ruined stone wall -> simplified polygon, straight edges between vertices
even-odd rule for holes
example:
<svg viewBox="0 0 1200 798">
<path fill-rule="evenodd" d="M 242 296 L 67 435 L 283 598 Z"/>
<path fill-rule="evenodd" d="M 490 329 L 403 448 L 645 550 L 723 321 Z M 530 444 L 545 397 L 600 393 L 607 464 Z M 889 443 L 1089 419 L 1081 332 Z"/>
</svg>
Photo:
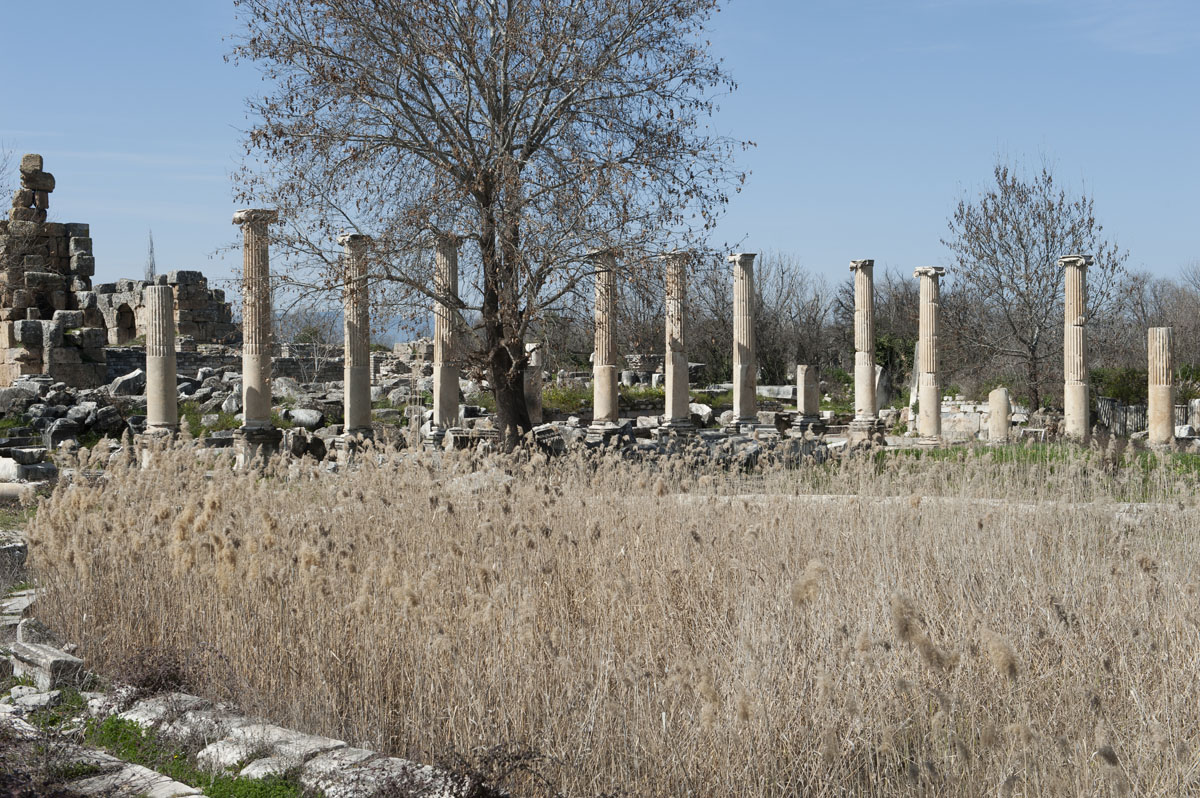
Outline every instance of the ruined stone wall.
<svg viewBox="0 0 1200 798">
<path fill-rule="evenodd" d="M 342 380 L 344 364 L 340 348 L 336 352 L 318 362 L 294 357 L 273 357 L 271 373 L 272 378 L 287 377 L 302 383 L 315 382 L 333 382 Z M 177 370 L 179 374 L 194 377 L 201 368 L 223 369 L 240 372 L 242 363 L 240 350 L 232 347 L 203 346 L 193 351 L 177 350 Z M 106 351 L 108 356 L 106 381 L 111 382 L 119 377 L 146 366 L 146 354 L 143 346 L 109 347 Z"/>
<path fill-rule="evenodd" d="M 107 330 L 109 346 L 119 346 L 139 338 L 144 338 L 146 327 L 146 310 L 143 299 L 144 289 L 150 285 L 167 285 L 174 290 L 176 335 L 189 337 L 198 342 L 213 343 L 231 343 L 239 338 L 238 330 L 232 319 L 231 304 L 225 300 L 224 290 L 209 288 L 207 280 L 200 271 L 178 270 L 157 277 L 153 283 L 141 280 L 123 279 L 113 283 L 98 284 L 95 289 L 100 320 Z"/>
<path fill-rule="evenodd" d="M 43 374 L 75 386 L 95 386 L 102 383 L 107 373 L 104 350 L 105 332 L 94 324 L 95 295 L 90 289 L 95 267 L 88 225 L 46 222 L 50 194 L 55 188 L 55 177 L 44 170 L 41 155 L 25 155 L 20 162 L 20 186 L 14 194 L 8 220 L 0 221 L 0 385 L 9 385 L 21 375 Z"/>
</svg>

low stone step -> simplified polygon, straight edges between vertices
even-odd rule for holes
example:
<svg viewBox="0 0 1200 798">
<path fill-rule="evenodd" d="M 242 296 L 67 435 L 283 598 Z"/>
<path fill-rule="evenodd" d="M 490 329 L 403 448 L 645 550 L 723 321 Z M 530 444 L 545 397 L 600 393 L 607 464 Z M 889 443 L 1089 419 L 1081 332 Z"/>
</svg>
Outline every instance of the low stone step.
<svg viewBox="0 0 1200 798">
<path fill-rule="evenodd" d="M 201 790 L 173 780 L 166 776 L 139 765 L 128 764 L 112 772 L 79 780 L 67 785 L 67 789 L 81 796 L 145 796 L 145 798 L 180 798 L 203 795 Z"/>
</svg>

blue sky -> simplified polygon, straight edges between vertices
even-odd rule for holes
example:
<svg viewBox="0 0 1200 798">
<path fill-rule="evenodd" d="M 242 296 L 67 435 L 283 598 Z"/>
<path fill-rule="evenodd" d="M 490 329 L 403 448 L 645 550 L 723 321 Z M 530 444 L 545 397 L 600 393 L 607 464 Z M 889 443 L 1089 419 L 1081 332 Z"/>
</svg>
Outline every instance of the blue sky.
<svg viewBox="0 0 1200 798">
<path fill-rule="evenodd" d="M 1200 258 L 1200 7 L 1196 0 L 882 0 L 798 2 L 735 0 L 714 19 L 712 45 L 741 86 L 721 103 L 717 129 L 759 144 L 740 158 L 752 174 L 717 231 L 717 238 L 745 250 L 788 252 L 810 269 L 835 280 L 848 279 L 847 262 L 866 257 L 898 269 L 946 262 L 940 239 L 957 197 L 986 186 L 997 156 L 1035 168 L 1046 159 L 1062 182 L 1094 194 L 1098 218 L 1131 255 L 1130 266 L 1168 277 Z M 97 256 L 97 281 L 142 274 L 148 230 L 153 228 L 159 269 L 198 268 L 216 278 L 231 276 L 237 257 L 212 253 L 235 239 L 230 173 L 242 158 L 241 131 L 249 125 L 242 100 L 261 85 L 254 68 L 224 63 L 236 22 L 232 4 L 221 0 L 26 3 L 3 3 L 6 38 L 0 61 L 8 89 L 0 110 L 0 143 L 17 152 L 40 151 L 59 182 L 50 207 L 56 220 L 90 222 Z"/>
</svg>

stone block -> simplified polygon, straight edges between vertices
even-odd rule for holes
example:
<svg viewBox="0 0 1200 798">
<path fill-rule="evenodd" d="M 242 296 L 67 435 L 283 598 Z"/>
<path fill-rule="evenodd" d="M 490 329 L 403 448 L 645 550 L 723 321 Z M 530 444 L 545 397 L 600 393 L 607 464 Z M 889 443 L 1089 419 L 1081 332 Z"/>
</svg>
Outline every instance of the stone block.
<svg viewBox="0 0 1200 798">
<path fill-rule="evenodd" d="M 213 704 L 206 699 L 188 694 L 175 692 L 138 701 L 130 709 L 119 714 L 119 718 L 131 721 L 145 728 L 151 728 L 173 720 L 177 717 L 191 711 L 210 708 Z"/>
<path fill-rule="evenodd" d="M 46 449 L 42 447 L 11 447 L 9 450 L 10 457 L 19 465 L 32 465 L 45 461 Z"/>
<path fill-rule="evenodd" d="M 78 347 L 66 346 L 56 346 L 47 349 L 44 355 L 44 362 L 51 364 L 81 364 L 83 361 L 82 355 Z"/>
<path fill-rule="evenodd" d="M 96 293 L 92 291 L 77 291 L 75 294 L 76 306 L 79 310 L 84 311 L 95 309 L 97 305 Z"/>
<path fill-rule="evenodd" d="M 32 291 L 51 292 L 61 290 L 64 284 L 63 276 L 51 272 L 41 271 L 26 271 L 24 275 L 25 286 Z"/>
<path fill-rule="evenodd" d="M 7 646 L 13 666 L 14 675 L 18 677 L 25 676 L 31 677 L 40 691 L 49 691 L 64 686 L 78 685 L 86 675 L 83 669 L 83 661 L 69 654 L 44 644 L 12 643 Z"/>
<path fill-rule="evenodd" d="M 41 171 L 36 172 L 22 172 L 20 181 L 23 188 L 39 191 L 53 192 L 55 186 L 55 179 L 52 173 Z"/>
<path fill-rule="evenodd" d="M 171 270 L 167 276 L 167 284 L 181 286 L 203 284 L 208 283 L 201 272 L 193 270 Z"/>
<path fill-rule="evenodd" d="M 43 443 L 46 450 L 54 451 L 63 443 L 69 440 L 76 440 L 83 430 L 77 423 L 66 418 L 61 418 L 52 421 L 43 434 Z"/>
<path fill-rule="evenodd" d="M 43 227 L 42 234 L 49 237 L 57 238 L 61 238 L 65 236 L 65 225 L 61 223 L 47 222 Z"/>
<path fill-rule="evenodd" d="M 44 272 L 46 269 L 46 257 L 41 255 L 29 254 L 24 256 L 22 263 L 23 267 L 26 271 Z"/>
<path fill-rule="evenodd" d="M 33 197 L 34 205 L 36 208 L 44 211 L 49 209 L 49 192 L 45 191 L 33 191 Z"/>
<path fill-rule="evenodd" d="M 29 189 L 19 189 L 14 192 L 12 207 L 28 208 L 34 206 L 35 196 L 35 192 Z"/>
<path fill-rule="evenodd" d="M 43 339 L 42 326 L 39 321 L 23 320 L 12 322 L 13 338 L 16 342 L 28 347 L 32 346 L 41 347 Z"/>
<path fill-rule="evenodd" d="M 8 235 L 15 237 L 34 237 L 42 234 L 42 225 L 36 222 L 28 221 L 10 220 L 8 223 Z"/>
<path fill-rule="evenodd" d="M 141 796 L 145 798 L 184 798 L 188 796 L 203 796 L 202 790 L 173 780 L 168 777 L 140 765 L 123 763 L 121 768 L 112 772 L 88 777 L 68 784 L 67 788 L 70 794 L 85 796 Z"/>
<path fill-rule="evenodd" d="M 15 207 L 10 209 L 9 214 L 10 221 L 22 221 L 34 223 L 40 223 L 45 222 L 47 214 L 45 210 L 33 208 L 21 208 Z"/>
<path fill-rule="evenodd" d="M 68 329 L 79 328 L 83 326 L 83 313 L 79 310 L 57 310 L 53 315 L 53 321 L 62 323 L 64 327 Z"/>
<path fill-rule="evenodd" d="M 76 255 L 80 254 L 84 254 L 88 255 L 92 254 L 92 239 L 89 237 L 72 236 L 69 240 L 69 253 L 72 258 Z"/>
<path fill-rule="evenodd" d="M 50 292 L 50 304 L 55 311 L 68 309 L 67 297 L 68 293 L 66 290 L 61 289 Z"/>
<path fill-rule="evenodd" d="M 19 172 L 24 175 L 38 173 L 44 171 L 44 160 L 42 155 L 33 153 L 22 155 L 19 167 Z"/>
<path fill-rule="evenodd" d="M 74 254 L 70 257 L 70 271 L 77 275 L 88 277 L 94 276 L 95 272 L 95 260 L 93 255 L 89 254 L 80 253 Z"/>
<path fill-rule="evenodd" d="M 23 309 L 30 307 L 32 303 L 29 292 L 25 289 L 17 289 L 12 293 L 11 303 L 14 308 Z"/>
</svg>

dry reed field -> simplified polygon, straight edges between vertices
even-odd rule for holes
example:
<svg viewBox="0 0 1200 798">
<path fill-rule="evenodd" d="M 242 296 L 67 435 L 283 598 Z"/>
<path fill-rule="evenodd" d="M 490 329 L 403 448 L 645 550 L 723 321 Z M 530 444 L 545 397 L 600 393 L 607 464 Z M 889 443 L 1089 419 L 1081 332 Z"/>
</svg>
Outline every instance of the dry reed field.
<svg viewBox="0 0 1200 798">
<path fill-rule="evenodd" d="M 999 453 L 964 450 L 935 459 L 891 454 L 733 476 L 683 462 L 668 466 L 589 457 L 388 455 L 343 475 L 276 463 L 260 475 L 237 473 L 174 450 L 158 453 L 153 470 L 111 465 L 104 478 L 61 485 L 40 507 L 31 534 L 43 617 L 100 670 L 116 675 L 153 651 L 157 662 L 175 660 L 181 686 L 288 725 L 422 761 L 475 763 L 516 795 L 832 796 L 836 795 L 1059 796 L 1200 794 L 1200 513 L 1195 472 L 1130 451 L 1037 447 Z"/>
</svg>

